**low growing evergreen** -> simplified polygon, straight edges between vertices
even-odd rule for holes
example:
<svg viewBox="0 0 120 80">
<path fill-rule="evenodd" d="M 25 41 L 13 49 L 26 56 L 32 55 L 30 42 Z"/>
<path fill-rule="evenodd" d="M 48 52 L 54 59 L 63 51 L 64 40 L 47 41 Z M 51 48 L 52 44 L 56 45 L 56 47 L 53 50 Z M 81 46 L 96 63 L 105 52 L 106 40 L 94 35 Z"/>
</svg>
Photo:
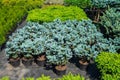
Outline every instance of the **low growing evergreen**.
<svg viewBox="0 0 120 80">
<path fill-rule="evenodd" d="M 104 52 L 100 53 L 97 57 L 95 61 L 96 61 L 98 69 L 100 69 L 101 75 L 102 80 L 119 80 L 120 78 L 120 63 L 119 65 L 120 59 L 120 55 L 116 53 L 117 54 L 113 53 Z"/>
<path fill-rule="evenodd" d="M 63 21 L 71 19 L 70 20 L 78 19 L 76 20 L 88 19 L 87 16 L 83 10 L 84 9 L 79 9 L 81 8 L 73 6 L 67 7 L 58 5 L 55 5 L 51 6 L 45 7 L 41 9 L 35 9 L 30 11 L 27 18 L 27 21 L 32 21 L 41 23 L 46 22 L 50 22 L 57 18 L 61 19 Z"/>
</svg>

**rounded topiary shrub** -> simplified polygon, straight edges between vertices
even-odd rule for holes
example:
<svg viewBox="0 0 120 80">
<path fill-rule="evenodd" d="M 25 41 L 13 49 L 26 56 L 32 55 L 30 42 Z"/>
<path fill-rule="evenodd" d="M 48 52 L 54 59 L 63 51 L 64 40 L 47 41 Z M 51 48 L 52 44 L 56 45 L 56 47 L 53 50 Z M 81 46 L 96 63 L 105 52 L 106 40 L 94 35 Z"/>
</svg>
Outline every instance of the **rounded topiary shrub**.
<svg viewBox="0 0 120 80">
<path fill-rule="evenodd" d="M 87 16 L 83 10 L 78 7 L 72 6 L 68 7 L 57 5 L 58 6 L 54 5 L 52 6 L 45 7 L 41 9 L 35 9 L 30 11 L 28 15 L 27 20 L 28 21 L 41 22 L 39 23 L 46 22 L 50 22 L 57 18 L 61 19 L 63 21 L 70 19 L 71 20 L 78 19 L 76 20 L 88 19 Z"/>
</svg>

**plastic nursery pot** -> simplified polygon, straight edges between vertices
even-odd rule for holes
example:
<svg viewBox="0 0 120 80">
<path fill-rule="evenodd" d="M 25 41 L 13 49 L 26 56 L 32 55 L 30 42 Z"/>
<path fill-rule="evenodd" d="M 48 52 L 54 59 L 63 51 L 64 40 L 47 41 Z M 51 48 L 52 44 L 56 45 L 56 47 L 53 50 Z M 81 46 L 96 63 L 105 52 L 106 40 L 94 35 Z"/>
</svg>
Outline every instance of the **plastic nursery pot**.
<svg viewBox="0 0 120 80">
<path fill-rule="evenodd" d="M 65 65 L 57 65 L 56 67 L 55 65 L 55 70 L 54 71 L 57 75 L 61 76 L 66 74 L 67 66 Z"/>
<path fill-rule="evenodd" d="M 53 65 L 49 63 L 46 62 L 45 65 L 45 69 L 48 70 L 49 70 L 53 69 Z"/>
<path fill-rule="evenodd" d="M 26 66 L 31 66 L 33 61 L 35 60 L 31 57 L 32 58 L 27 58 L 23 57 L 22 60 L 23 65 Z"/>
<path fill-rule="evenodd" d="M 84 61 L 80 59 L 78 63 L 78 66 L 81 70 L 86 71 L 88 67 L 89 63 L 89 61 Z"/>
<path fill-rule="evenodd" d="M 46 58 L 45 55 L 41 55 L 37 57 L 36 62 L 37 65 L 40 66 L 44 67 L 45 65 L 46 60 L 45 62 Z"/>
<path fill-rule="evenodd" d="M 8 60 L 10 64 L 14 67 L 18 67 L 20 64 L 20 58 L 14 58 L 16 59 L 12 58 L 9 58 Z"/>
</svg>

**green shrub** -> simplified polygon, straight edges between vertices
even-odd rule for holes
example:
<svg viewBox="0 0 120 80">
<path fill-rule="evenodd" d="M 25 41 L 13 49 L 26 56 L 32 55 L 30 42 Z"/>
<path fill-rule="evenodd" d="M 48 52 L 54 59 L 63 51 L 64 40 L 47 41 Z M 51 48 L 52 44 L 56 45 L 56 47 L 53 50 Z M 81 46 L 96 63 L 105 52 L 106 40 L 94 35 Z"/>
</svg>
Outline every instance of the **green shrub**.
<svg viewBox="0 0 120 80">
<path fill-rule="evenodd" d="M 105 74 L 101 76 L 103 77 L 100 79 L 105 80 L 119 80 L 120 78 L 120 74 L 111 75 L 109 74 Z"/>
<path fill-rule="evenodd" d="M 81 56 L 86 56 L 89 58 L 94 58 L 102 51 L 116 52 L 114 45 L 106 39 L 104 39 L 103 35 L 99 32 L 94 24 L 93 25 L 91 20 L 84 20 L 80 21 L 74 20 L 69 20 L 65 21 L 65 22 L 57 19 L 57 20 L 52 21 L 54 22 L 40 24 L 35 22 L 28 22 L 23 28 L 18 30 L 10 36 L 8 41 L 6 45 L 6 49 L 5 50 L 8 57 L 12 54 L 16 56 L 15 54 L 19 53 L 23 55 L 29 56 L 34 55 L 38 55 L 42 53 L 43 52 L 47 52 L 47 58 L 49 59 L 48 61 L 55 64 L 66 64 L 66 62 L 71 58 L 72 52 L 71 54 L 71 49 L 75 52 L 74 55 Z M 54 51 L 54 55 L 53 53 Z"/>
<path fill-rule="evenodd" d="M 11 79 L 7 76 L 3 76 L 5 77 L 0 78 L 0 80 L 9 80 Z"/>
<path fill-rule="evenodd" d="M 106 33 L 104 34 L 108 35 L 110 35 L 108 36 L 113 38 L 116 37 L 120 37 L 120 12 L 115 9 L 111 8 L 109 9 L 105 12 L 101 18 L 101 25 L 105 27 L 106 31 Z"/>
<path fill-rule="evenodd" d="M 95 61 L 96 61 L 98 69 L 100 69 L 100 70 L 102 77 L 103 78 L 105 78 L 102 80 L 109 80 L 109 79 L 113 80 L 119 80 L 120 78 L 120 63 L 119 65 L 120 59 L 120 55 L 118 54 L 111 53 L 105 52 L 101 52 L 103 53 L 100 53 L 97 57 Z M 118 79 L 113 79 L 116 78 Z M 108 79 L 106 78 L 110 78 Z"/>
<path fill-rule="evenodd" d="M 23 13 L 26 13 L 26 9 L 25 9 L 21 7 L 13 6 L 15 7 L 9 7 L 3 6 L 0 8 L 0 12 L 2 12 L 0 16 L 0 37 L 1 41 L 0 39 L 0 45 L 2 45 L 5 41 L 5 37 L 7 33 L 8 35 L 9 31 L 11 31 L 16 25 L 18 21 L 19 23 L 22 19 L 22 18 L 25 14 Z"/>
<path fill-rule="evenodd" d="M 77 6 L 81 8 L 85 8 L 90 7 L 91 3 L 91 1 L 89 0 L 64 0 L 64 2 L 66 5 L 70 5 Z"/>
<path fill-rule="evenodd" d="M 0 3 L 1 7 L 0 8 L 0 13 L 1 11 L 0 16 L 0 47 L 6 40 L 6 35 L 9 34 L 9 30 L 10 31 L 16 27 L 16 26 L 22 19 L 27 13 L 27 11 L 32 9 L 35 8 L 42 6 L 43 2 L 43 0 L 1 0 Z"/>
<path fill-rule="evenodd" d="M 43 75 L 42 76 L 36 79 L 37 80 L 51 80 L 50 77 L 51 76 L 47 76 Z"/>
<path fill-rule="evenodd" d="M 68 7 L 62 6 L 56 5 L 58 6 L 51 6 L 40 9 L 35 9 L 29 12 L 27 19 L 27 21 L 31 21 L 43 23 L 41 22 L 48 22 L 52 21 L 57 18 L 61 19 L 63 21 L 70 19 L 71 20 L 78 19 L 76 20 L 88 19 L 84 11 L 81 9 L 77 7 L 72 6 Z"/>
<path fill-rule="evenodd" d="M 61 78 L 57 79 L 60 80 L 85 80 L 85 78 L 79 75 L 74 75 L 70 73 L 66 75 L 65 75 Z"/>
<path fill-rule="evenodd" d="M 5 6 L 22 6 L 28 9 L 29 10 L 34 8 L 41 7 L 43 4 L 44 0 L 2 0 L 1 3 Z"/>
</svg>

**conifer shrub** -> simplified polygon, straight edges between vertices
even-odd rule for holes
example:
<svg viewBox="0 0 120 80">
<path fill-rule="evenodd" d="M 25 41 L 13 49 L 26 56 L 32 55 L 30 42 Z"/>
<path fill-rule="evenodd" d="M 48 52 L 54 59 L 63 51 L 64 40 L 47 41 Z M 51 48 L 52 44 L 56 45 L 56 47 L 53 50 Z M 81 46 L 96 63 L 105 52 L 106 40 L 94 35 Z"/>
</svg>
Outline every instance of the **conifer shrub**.
<svg viewBox="0 0 120 80">
<path fill-rule="evenodd" d="M 114 8 L 111 8 L 107 10 L 103 15 L 102 17 L 101 15 L 101 22 L 100 22 L 103 27 L 105 27 L 106 33 L 105 31 L 105 35 L 107 35 L 112 38 L 119 37 L 120 37 L 120 11 L 116 11 L 118 10 Z"/>
<path fill-rule="evenodd" d="M 71 19 L 70 20 L 78 19 L 76 20 L 88 19 L 87 16 L 83 10 L 78 7 L 72 6 L 68 7 L 57 5 L 58 6 L 54 5 L 53 6 L 49 6 L 41 9 L 35 9 L 30 11 L 27 18 L 27 21 L 32 21 L 41 23 L 46 22 L 50 22 L 57 18 L 61 19 L 63 21 Z"/>
<path fill-rule="evenodd" d="M 101 77 L 102 80 L 119 80 L 120 78 L 120 63 L 119 65 L 120 59 L 120 55 L 116 53 L 117 54 L 113 53 L 105 52 L 101 52 L 97 57 L 95 60 L 97 64 L 97 66 L 100 71 L 102 76 Z"/>
<path fill-rule="evenodd" d="M 10 33 L 9 32 L 17 26 L 19 22 L 21 22 L 23 18 L 27 13 L 27 11 L 32 9 L 34 8 L 41 7 L 43 3 L 44 0 L 0 0 L 0 7 L 1 5 L 0 10 L 0 47 L 4 42 L 5 44 L 6 39 L 6 35 Z"/>
</svg>

